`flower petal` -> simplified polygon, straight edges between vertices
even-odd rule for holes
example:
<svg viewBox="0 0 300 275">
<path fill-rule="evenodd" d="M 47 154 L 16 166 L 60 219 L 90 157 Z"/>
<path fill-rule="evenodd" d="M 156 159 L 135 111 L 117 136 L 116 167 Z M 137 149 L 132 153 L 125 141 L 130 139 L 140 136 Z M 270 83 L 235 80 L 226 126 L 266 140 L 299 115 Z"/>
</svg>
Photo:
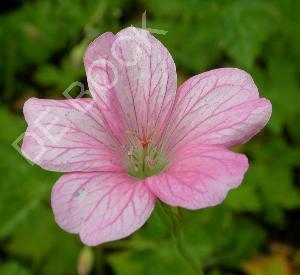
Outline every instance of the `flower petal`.
<svg viewBox="0 0 300 275">
<path fill-rule="evenodd" d="M 98 172 L 93 173 L 73 173 L 62 176 L 55 185 L 52 192 L 52 206 L 56 221 L 64 230 L 73 233 L 80 233 L 81 241 L 88 245 L 98 245 L 102 243 L 126 237 L 143 225 L 150 215 L 155 205 L 155 198 L 143 181 L 138 181 L 127 175 L 122 173 Z"/>
<path fill-rule="evenodd" d="M 117 138 L 108 132 L 105 122 L 101 119 L 101 115 L 94 100 L 90 99 L 50 100 L 43 100 L 32 98 L 24 104 L 24 113 L 28 126 L 23 140 L 22 151 L 27 158 L 45 169 L 62 172 L 81 171 L 121 171 L 121 160 Z"/>
<path fill-rule="evenodd" d="M 166 133 L 166 140 L 169 140 L 169 148 L 179 148 L 181 144 L 189 142 L 202 143 L 214 145 L 222 145 L 229 147 L 243 143 L 247 141 L 261 129 L 265 126 L 271 115 L 271 103 L 266 99 L 260 99 L 258 93 L 257 88 L 249 74 L 239 69 L 229 68 L 223 68 L 210 71 L 193 77 L 182 84 L 178 91 L 176 101 L 171 120 L 169 122 L 169 127 Z"/>
<path fill-rule="evenodd" d="M 225 148 L 207 145 L 200 146 L 194 145 L 188 145 L 178 151 L 174 157 L 176 161 L 171 162 L 170 166 L 165 172 L 160 175 L 151 177 L 146 179 L 147 184 L 153 193 L 160 199 L 166 203 L 174 206 L 178 206 L 190 209 L 198 209 L 216 205 L 222 202 L 226 196 L 227 192 L 231 189 L 239 186 L 248 167 L 248 162 L 245 155 L 234 153 Z"/>
<path fill-rule="evenodd" d="M 114 66 L 109 60 L 112 45 L 115 40 L 115 35 L 110 32 L 104 33 L 89 45 L 84 55 L 84 62 L 86 71 L 87 79 L 91 94 L 97 103 L 103 119 L 107 122 L 107 126 L 115 135 L 122 136 L 122 132 L 124 132 L 124 127 L 120 118 L 120 106 L 113 90 L 113 79 L 116 72 L 113 66 Z"/>
<path fill-rule="evenodd" d="M 176 69 L 172 58 L 167 49 L 146 30 L 130 27 L 121 31 L 114 36 L 110 33 L 105 33 L 93 42 L 88 48 L 85 54 L 85 64 L 89 86 L 90 90 L 102 109 L 110 106 L 121 114 L 125 130 L 137 133 L 140 137 L 144 134 L 148 137 L 154 134 L 159 134 L 165 125 L 165 121 L 169 114 L 174 101 L 176 89 Z"/>
</svg>

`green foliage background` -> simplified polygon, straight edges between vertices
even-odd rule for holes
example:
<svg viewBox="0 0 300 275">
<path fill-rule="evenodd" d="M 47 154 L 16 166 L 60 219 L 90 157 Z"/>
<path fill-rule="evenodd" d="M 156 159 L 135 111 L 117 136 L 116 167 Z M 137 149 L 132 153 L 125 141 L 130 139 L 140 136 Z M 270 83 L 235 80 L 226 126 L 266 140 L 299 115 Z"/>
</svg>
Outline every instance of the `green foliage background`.
<svg viewBox="0 0 300 275">
<path fill-rule="evenodd" d="M 74 81 L 85 81 L 82 57 L 85 48 L 95 37 L 106 31 L 116 32 L 128 25 L 141 26 L 142 13 L 147 10 L 147 27 L 168 30 L 167 35 L 156 35 L 168 48 L 176 62 L 180 81 L 209 69 L 230 66 L 243 68 L 252 74 L 260 90 L 261 95 L 270 99 L 273 105 L 273 115 L 267 127 L 246 145 L 241 146 L 238 150 L 246 153 L 250 160 L 250 168 L 241 187 L 231 192 L 223 204 L 217 207 L 198 211 L 184 211 L 185 239 L 189 248 L 204 265 L 206 272 L 211 275 L 232 274 L 271 275 L 299 274 L 300 256 L 300 221 L 300 119 L 300 1 L 286 0 L 162 0 L 141 1 L 135 0 L 55 0 L 45 0 L 15 1 L 5 3 L 0 16 L 0 126 L 0 275 L 29 274 L 62 275 L 77 274 L 79 265 L 87 270 L 90 262 L 90 274 L 142 275 L 179 274 L 192 274 L 190 268 L 177 252 L 168 231 L 155 213 L 143 228 L 128 239 L 107 244 L 92 250 L 84 248 L 77 237 L 64 232 L 55 224 L 49 203 L 51 187 L 59 175 L 30 165 L 10 144 L 23 133 L 26 127 L 22 114 L 22 105 L 27 98 L 34 96 L 45 98 L 61 98 L 64 90 Z"/>
</svg>

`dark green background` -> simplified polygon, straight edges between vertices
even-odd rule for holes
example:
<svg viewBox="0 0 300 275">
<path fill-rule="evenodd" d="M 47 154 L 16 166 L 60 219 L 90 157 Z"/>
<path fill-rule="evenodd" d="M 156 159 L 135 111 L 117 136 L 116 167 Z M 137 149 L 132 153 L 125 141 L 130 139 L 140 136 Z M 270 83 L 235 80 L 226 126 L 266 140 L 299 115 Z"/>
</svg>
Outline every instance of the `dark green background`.
<svg viewBox="0 0 300 275">
<path fill-rule="evenodd" d="M 251 73 L 260 90 L 261 95 L 270 99 L 273 105 L 273 115 L 267 127 L 246 145 L 241 146 L 238 150 L 247 154 L 250 161 L 250 168 L 241 187 L 231 192 L 223 204 L 217 207 L 198 211 L 184 211 L 184 221 L 185 237 L 188 247 L 203 264 L 207 273 L 211 275 L 230 274 L 273 275 L 297 274 L 300 264 L 300 224 L 299 220 L 300 206 L 300 1 L 284 0 L 242 0 L 238 1 L 214 0 L 201 1 L 159 0 L 143 1 L 125 0 L 89 1 L 69 0 L 59 1 L 44 0 L 26 1 L 7 1 L 2 7 L 0 18 L 0 126 L 0 275 L 44 274 L 49 275 L 76 274 L 79 260 L 86 265 L 91 259 L 91 274 L 143 275 L 178 274 L 192 274 L 190 268 L 180 257 L 174 246 L 169 232 L 155 212 L 143 228 L 128 239 L 107 244 L 97 249 L 84 249 L 77 237 L 64 232 L 55 224 L 49 203 L 51 187 L 59 175 L 30 165 L 10 144 L 23 133 L 26 127 L 22 114 L 22 107 L 25 100 L 32 96 L 44 98 L 62 98 L 62 92 L 74 81 L 86 82 L 82 59 L 83 52 L 89 42 L 103 32 L 110 31 L 116 32 L 128 25 L 142 26 L 142 13 L 147 9 L 147 27 L 169 31 L 165 35 L 156 35 L 168 48 L 175 60 L 180 82 L 193 75 L 214 68 L 228 66 L 239 67 Z"/>
</svg>

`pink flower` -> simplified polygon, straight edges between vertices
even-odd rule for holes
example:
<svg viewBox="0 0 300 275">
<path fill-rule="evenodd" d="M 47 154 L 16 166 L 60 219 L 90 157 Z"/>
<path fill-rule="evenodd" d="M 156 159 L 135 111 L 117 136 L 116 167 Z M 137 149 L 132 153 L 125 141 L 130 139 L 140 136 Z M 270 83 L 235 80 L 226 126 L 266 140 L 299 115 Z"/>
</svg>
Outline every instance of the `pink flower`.
<svg viewBox="0 0 300 275">
<path fill-rule="evenodd" d="M 32 98 L 25 103 L 24 113 L 28 126 L 24 139 L 22 149 L 25 156 L 45 169 L 66 173 L 56 183 L 52 192 L 52 206 L 56 221 L 60 227 L 71 233 L 78 233 L 83 243 L 91 246 L 126 237 L 143 225 L 153 210 L 157 198 L 168 204 L 189 209 L 198 209 L 221 204 L 229 190 L 239 186 L 248 167 L 248 162 L 245 155 L 232 152 L 229 148 L 244 143 L 264 127 L 271 115 L 271 104 L 267 99 L 259 98 L 258 90 L 249 74 L 237 68 L 223 68 L 210 71 L 192 77 L 176 89 L 176 69 L 172 58 L 167 49 L 147 31 L 131 27 L 123 30 L 116 34 L 105 33 L 88 46 L 84 58 L 86 72 L 92 99 L 45 100 Z"/>
</svg>

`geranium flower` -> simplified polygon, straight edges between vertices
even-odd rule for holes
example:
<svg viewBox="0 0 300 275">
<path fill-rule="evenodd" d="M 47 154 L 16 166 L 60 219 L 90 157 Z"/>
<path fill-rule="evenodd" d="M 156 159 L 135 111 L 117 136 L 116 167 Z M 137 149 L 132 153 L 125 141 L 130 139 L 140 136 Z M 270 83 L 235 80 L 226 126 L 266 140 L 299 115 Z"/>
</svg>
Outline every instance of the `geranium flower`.
<svg viewBox="0 0 300 275">
<path fill-rule="evenodd" d="M 88 83 L 92 98 L 85 98 L 61 100 L 48 100 L 32 98 L 24 104 L 24 113 L 28 126 L 23 142 L 22 151 L 25 156 L 43 168 L 51 171 L 66 172 L 56 183 L 52 192 L 52 206 L 56 221 L 61 228 L 70 233 L 78 233 L 83 243 L 91 246 L 126 237 L 143 225 L 153 210 L 157 198 L 169 205 L 192 209 L 198 209 L 212 206 L 222 203 L 229 190 L 239 186 L 248 167 L 248 162 L 245 155 L 233 152 L 229 148 L 244 143 L 264 127 L 271 115 L 271 104 L 267 99 L 259 98 L 258 90 L 249 74 L 237 68 L 223 68 L 209 71 L 192 77 L 176 89 L 176 70 L 174 62 L 168 50 L 146 30 L 129 27 L 116 34 L 104 33 L 89 45 L 85 53 L 84 60 Z"/>
</svg>

